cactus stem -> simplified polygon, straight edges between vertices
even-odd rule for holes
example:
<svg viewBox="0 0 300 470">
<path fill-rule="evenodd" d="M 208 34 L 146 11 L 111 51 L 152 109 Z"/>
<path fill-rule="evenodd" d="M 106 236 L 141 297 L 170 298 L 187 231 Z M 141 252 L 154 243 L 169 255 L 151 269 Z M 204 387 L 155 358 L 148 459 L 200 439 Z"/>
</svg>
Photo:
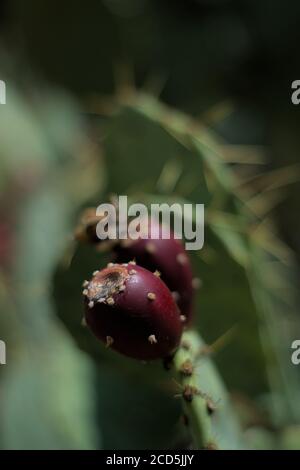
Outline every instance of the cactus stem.
<svg viewBox="0 0 300 470">
<path fill-rule="evenodd" d="M 181 344 L 177 351 L 170 366 L 174 376 L 173 378 L 181 390 L 180 397 L 182 401 L 183 411 L 190 430 L 194 449 L 200 449 L 211 448 L 212 441 L 214 442 L 212 433 L 211 418 L 212 410 L 215 406 L 211 398 L 204 393 L 195 385 L 194 363 L 199 348 L 198 344 L 192 344 L 193 337 L 185 332 Z"/>
</svg>

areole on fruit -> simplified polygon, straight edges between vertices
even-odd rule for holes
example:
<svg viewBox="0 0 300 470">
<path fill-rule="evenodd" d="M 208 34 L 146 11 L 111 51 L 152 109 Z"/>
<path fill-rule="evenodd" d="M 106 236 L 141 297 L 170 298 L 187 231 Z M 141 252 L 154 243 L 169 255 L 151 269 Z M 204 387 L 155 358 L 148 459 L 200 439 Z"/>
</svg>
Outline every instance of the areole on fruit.
<svg viewBox="0 0 300 470">
<path fill-rule="evenodd" d="M 167 286 L 153 273 L 133 263 L 115 264 L 110 263 L 105 269 L 95 272 L 91 280 L 84 283 L 85 315 L 87 325 L 96 336 L 108 346 L 123 354 L 137 359 L 146 360 L 164 358 L 172 354 L 179 344 L 182 332 L 182 324 L 179 310 Z"/>
</svg>

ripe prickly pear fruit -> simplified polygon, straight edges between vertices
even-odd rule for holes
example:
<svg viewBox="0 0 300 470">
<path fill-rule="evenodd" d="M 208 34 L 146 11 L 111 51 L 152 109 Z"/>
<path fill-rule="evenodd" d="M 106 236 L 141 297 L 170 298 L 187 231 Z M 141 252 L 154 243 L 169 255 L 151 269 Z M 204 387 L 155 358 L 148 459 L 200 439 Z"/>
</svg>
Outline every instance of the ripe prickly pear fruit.
<svg viewBox="0 0 300 470">
<path fill-rule="evenodd" d="M 151 221 L 151 232 L 146 221 L 143 228 L 147 230 L 147 238 L 140 238 L 136 240 L 120 240 L 118 244 L 114 245 L 113 250 L 115 254 L 114 261 L 121 263 L 134 259 L 138 264 L 151 271 L 158 271 L 162 279 L 171 291 L 175 301 L 180 309 L 182 316 L 186 318 L 185 325 L 190 324 L 192 319 L 194 294 L 197 287 L 197 280 L 193 279 L 192 267 L 187 253 L 181 241 L 174 238 L 174 233 L 170 230 L 170 235 L 168 239 L 163 238 L 164 226 Z"/>
<path fill-rule="evenodd" d="M 169 357 L 179 345 L 183 328 L 179 310 L 168 288 L 157 275 L 133 263 L 123 264 L 116 264 L 110 263 L 104 270 L 94 272 L 92 279 L 84 282 L 85 312 L 85 317 L 87 325 L 97 338 L 101 340 L 113 349 L 125 355 L 142 360 L 150 360 Z"/>
</svg>

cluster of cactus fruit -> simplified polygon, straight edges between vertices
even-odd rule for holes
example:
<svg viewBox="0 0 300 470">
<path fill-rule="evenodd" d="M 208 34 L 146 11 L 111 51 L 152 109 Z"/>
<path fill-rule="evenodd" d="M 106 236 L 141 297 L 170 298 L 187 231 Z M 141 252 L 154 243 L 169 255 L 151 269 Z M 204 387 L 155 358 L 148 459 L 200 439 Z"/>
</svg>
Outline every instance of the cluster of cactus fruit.
<svg viewBox="0 0 300 470">
<path fill-rule="evenodd" d="M 165 368 L 173 371 L 173 377 L 180 387 L 180 395 L 184 404 L 184 423 L 190 427 L 195 448 L 216 449 L 217 445 L 212 435 L 211 416 L 215 409 L 215 403 L 209 395 L 201 391 L 194 383 L 195 371 L 195 361 L 201 353 L 207 354 L 207 348 L 199 348 L 193 339 L 192 325 L 193 319 L 193 303 L 195 290 L 201 285 L 199 279 L 193 277 L 190 259 L 182 243 L 171 233 L 168 238 L 163 237 L 163 226 L 151 220 L 144 220 L 141 232 L 148 235 L 135 239 L 101 241 L 97 238 L 96 227 L 99 220 L 94 209 L 88 209 L 83 214 L 75 235 L 77 240 L 95 244 L 100 251 L 106 250 L 111 254 L 111 260 L 103 269 L 94 271 L 91 279 L 83 281 L 84 313 L 84 323 L 99 340 L 109 347 L 122 354 L 141 361 L 162 360 Z"/>
<path fill-rule="evenodd" d="M 85 309 L 85 322 L 94 334 L 108 346 L 125 355 L 142 360 L 165 359 L 171 356 L 179 346 L 183 330 L 191 324 L 192 320 L 194 292 L 200 282 L 193 277 L 190 260 L 181 242 L 171 233 L 169 238 L 163 237 L 163 226 L 150 220 L 143 223 L 143 228 L 149 228 L 147 237 L 141 237 L 136 240 L 115 240 L 105 246 L 110 250 L 112 260 L 104 269 L 94 272 L 91 280 L 83 282 L 83 290 Z M 97 220 L 94 211 L 90 209 L 85 214 L 76 235 L 78 239 L 98 244 L 103 243 L 95 236 Z"/>
</svg>

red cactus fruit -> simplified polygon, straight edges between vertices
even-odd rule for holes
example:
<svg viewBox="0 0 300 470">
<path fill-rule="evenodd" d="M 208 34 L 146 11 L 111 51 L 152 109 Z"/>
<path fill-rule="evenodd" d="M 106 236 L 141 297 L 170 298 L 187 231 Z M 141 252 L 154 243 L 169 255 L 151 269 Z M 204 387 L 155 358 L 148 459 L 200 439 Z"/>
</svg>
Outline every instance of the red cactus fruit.
<svg viewBox="0 0 300 470">
<path fill-rule="evenodd" d="M 169 357 L 176 349 L 179 344 L 183 328 L 179 310 L 169 290 L 159 277 L 134 263 L 124 264 L 116 264 L 110 263 L 105 269 L 95 272 L 91 280 L 84 283 L 85 311 L 85 317 L 87 325 L 95 335 L 95 336 L 120 353 L 141 360 L 150 360 Z"/>
<path fill-rule="evenodd" d="M 151 221 L 151 230 L 146 230 L 147 238 L 140 238 L 136 240 L 127 239 L 116 244 L 113 248 L 115 254 L 114 261 L 120 263 L 127 262 L 133 259 L 141 266 L 151 271 L 158 271 L 162 279 L 171 291 L 174 298 L 182 314 L 186 320 L 185 325 L 191 324 L 193 309 L 194 292 L 197 285 L 197 280 L 193 278 L 192 269 L 189 257 L 180 240 L 174 238 L 174 233 L 170 230 L 170 235 L 168 239 L 163 238 L 163 226 Z M 146 221 L 145 223 L 144 229 L 149 227 Z"/>
</svg>

